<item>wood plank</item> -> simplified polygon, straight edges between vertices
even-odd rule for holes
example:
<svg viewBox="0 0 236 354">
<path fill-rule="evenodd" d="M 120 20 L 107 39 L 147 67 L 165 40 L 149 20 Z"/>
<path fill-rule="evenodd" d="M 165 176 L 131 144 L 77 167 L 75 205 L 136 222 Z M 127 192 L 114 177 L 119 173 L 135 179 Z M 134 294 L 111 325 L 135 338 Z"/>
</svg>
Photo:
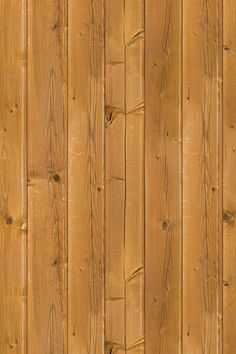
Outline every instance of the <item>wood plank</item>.
<svg viewBox="0 0 236 354">
<path fill-rule="evenodd" d="M 125 53 L 124 34 L 125 14 L 124 0 L 120 0 L 114 1 L 106 0 L 105 8 L 106 14 L 105 81 L 106 129 L 105 155 L 106 167 L 106 192 L 105 215 L 105 223 L 106 245 L 105 254 L 106 258 L 105 263 L 106 268 L 105 285 L 105 317 L 106 329 L 105 333 L 106 349 L 106 353 L 109 354 L 114 351 L 120 354 L 125 353 L 125 294 L 124 271 L 125 249 L 124 251 L 125 228 L 125 195 L 126 191 L 125 182 L 125 131 L 126 127 L 125 118 Z"/>
<path fill-rule="evenodd" d="M 12 352 L 19 354 L 25 353 L 26 319 L 26 269 L 25 265 L 26 251 L 26 168 L 25 138 L 26 116 L 26 64 L 25 60 L 26 50 L 26 2 L 22 0 L 0 1 L 0 20 L 1 24 L 0 39 L 1 46 L 0 51 L 0 146 L 1 150 L 0 163 L 0 211 L 1 215 L 0 222 L 0 307 L 0 352 L 4 354 Z"/>
<path fill-rule="evenodd" d="M 106 181 L 107 185 L 106 192 L 106 354 L 117 350 L 121 353 L 144 353 L 144 302 L 143 298 L 144 268 L 144 207 L 143 203 L 144 181 L 144 92 L 144 69 L 143 65 L 144 55 L 144 1 L 122 0 L 114 2 L 107 0 L 106 5 L 106 118 Z"/>
<path fill-rule="evenodd" d="M 28 353 L 62 354 L 67 353 L 67 191 L 67 52 L 67 0 L 44 0 L 40 1 L 28 0 L 28 7 L 28 161 L 28 211 L 29 225 L 28 248 L 28 265 L 29 279 L 28 290 L 29 294 L 28 317 Z"/>
<path fill-rule="evenodd" d="M 221 78 L 222 54 L 221 50 L 222 0 L 194 0 L 190 1 L 184 0 L 183 5 L 183 99 L 183 250 L 183 347 L 184 353 L 222 353 L 221 342 L 222 282 L 222 274 L 221 254 L 222 250 L 221 215 L 221 160 L 220 156 L 221 142 Z"/>
<path fill-rule="evenodd" d="M 104 19 L 103 0 L 69 0 L 69 30 L 68 34 L 69 52 L 68 67 L 69 71 L 68 90 L 69 125 L 68 130 L 69 137 L 68 154 L 68 200 L 69 256 L 69 291 L 68 298 L 69 302 L 68 325 L 69 334 L 68 339 L 69 353 L 75 353 L 88 354 L 93 353 L 104 354 L 104 274 L 103 265 L 104 257 L 103 253 L 104 185 L 104 163 L 103 159 L 104 141 L 104 87 L 104 71 L 103 67 L 104 55 Z"/>
<path fill-rule="evenodd" d="M 144 0 L 125 0 L 125 111 L 126 115 L 125 142 L 125 194 L 126 198 L 125 203 L 125 232 L 124 247 L 125 257 L 124 261 L 125 291 L 125 347 L 127 353 L 144 353 L 144 297 L 143 293 L 144 289 Z"/>
<path fill-rule="evenodd" d="M 234 180 L 235 176 L 236 148 L 236 134 L 235 130 L 236 126 L 236 119 L 235 115 L 236 109 L 235 101 L 236 77 L 235 54 L 236 46 L 235 32 L 236 28 L 236 2 L 232 0 L 224 1 L 223 2 L 223 20 L 224 26 L 223 41 L 224 45 L 223 64 L 224 71 L 223 76 L 223 145 L 223 169 L 224 173 L 223 178 L 223 207 L 224 211 L 223 215 L 224 219 L 223 238 L 224 241 L 223 246 L 223 311 L 223 354 L 229 354 L 235 352 L 236 342 L 236 305 L 235 301 L 236 291 L 236 260 L 235 256 L 236 242 L 235 236 L 236 228 L 235 221 L 236 205 L 235 196 L 236 188 Z"/>
<path fill-rule="evenodd" d="M 145 129 L 145 277 L 145 349 L 147 354 L 176 354 L 181 352 L 181 241 L 182 237 L 181 222 L 181 93 L 180 89 L 181 85 L 181 1 L 157 0 L 146 0 L 145 5 Z"/>
</svg>

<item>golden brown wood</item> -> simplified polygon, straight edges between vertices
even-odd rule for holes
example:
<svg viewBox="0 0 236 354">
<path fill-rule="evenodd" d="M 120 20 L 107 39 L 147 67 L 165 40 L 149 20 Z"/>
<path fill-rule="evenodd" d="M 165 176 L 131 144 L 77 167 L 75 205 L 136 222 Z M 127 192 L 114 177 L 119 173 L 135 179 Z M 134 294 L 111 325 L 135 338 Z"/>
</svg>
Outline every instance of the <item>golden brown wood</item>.
<svg viewBox="0 0 236 354">
<path fill-rule="evenodd" d="M 181 1 L 146 0 L 145 17 L 146 44 L 145 53 L 145 184 L 145 287 L 145 330 L 146 354 L 174 354 L 181 353 L 181 240 L 182 236 L 181 225 L 181 89 Z"/>
<path fill-rule="evenodd" d="M 28 214 L 29 224 L 28 247 L 29 256 L 28 267 L 28 350 L 30 354 L 67 354 L 67 349 L 67 210 L 67 73 L 67 45 L 66 41 L 67 25 L 67 2 L 63 0 L 44 0 L 40 1 L 28 0 Z"/>
<path fill-rule="evenodd" d="M 125 292 L 124 273 L 125 251 L 124 247 L 125 233 L 125 205 L 126 199 L 125 195 L 126 191 L 125 174 L 125 133 L 126 129 L 125 116 L 125 54 L 124 33 L 125 15 L 124 0 L 118 0 L 115 2 L 106 0 L 105 8 L 106 36 L 105 41 L 106 45 L 105 52 L 105 78 L 106 132 L 106 143 L 105 147 L 106 169 L 106 192 L 105 215 L 105 232 L 106 236 L 105 263 L 106 268 L 105 277 L 105 330 L 106 354 L 116 351 L 120 354 L 125 353 Z"/>
<path fill-rule="evenodd" d="M 144 306 L 143 293 L 144 271 L 144 207 L 143 203 L 144 191 L 144 92 L 144 68 L 143 64 L 144 54 L 144 0 L 125 0 L 114 2 L 106 0 L 106 94 L 105 98 L 106 110 L 106 146 L 105 150 L 106 158 L 106 293 L 106 352 L 110 353 L 117 350 L 121 353 L 144 353 Z"/>
<path fill-rule="evenodd" d="M 103 102 L 104 98 L 103 79 L 104 45 L 104 27 L 103 0 L 69 0 L 69 62 L 68 93 L 69 115 L 68 176 L 69 187 L 68 191 L 69 263 L 69 293 L 68 298 L 69 312 L 68 321 L 69 329 L 68 353 L 99 354 L 104 354 L 103 318 L 104 314 L 103 297 L 104 278 L 103 271 L 103 224 L 104 186 L 103 178 L 104 172 L 103 159 L 104 133 Z"/>
<path fill-rule="evenodd" d="M 236 300 L 235 222 L 236 208 L 235 166 L 236 136 L 235 108 L 236 4 L 234 0 L 0 0 L 0 210 L 0 354 L 235 354 Z"/>
<path fill-rule="evenodd" d="M 224 22 L 223 45 L 223 65 L 224 69 L 223 76 L 223 138 L 224 142 L 223 149 L 224 154 L 223 159 L 224 163 L 223 168 L 224 173 L 223 178 L 223 197 L 224 195 L 223 206 L 224 230 L 223 259 L 224 263 L 223 268 L 223 340 L 223 353 L 227 354 L 234 353 L 236 346 L 236 301 L 236 260 L 235 256 L 236 242 L 236 227 L 235 223 L 236 201 L 235 169 L 236 155 L 236 135 L 235 131 L 236 123 L 236 119 L 235 115 L 236 111 L 235 98 L 236 86 L 235 82 L 236 74 L 235 59 L 236 39 L 234 34 L 236 29 L 235 15 L 236 11 L 236 3 L 232 0 L 223 0 L 223 18 Z"/>
<path fill-rule="evenodd" d="M 125 3 L 125 104 L 125 118 L 126 122 L 125 133 L 125 228 L 124 248 L 125 256 L 124 262 L 125 296 L 125 343 L 126 353 L 136 354 L 137 353 L 144 354 L 144 245 L 144 138 L 144 0 L 126 0 Z"/>
<path fill-rule="evenodd" d="M 222 288 L 221 279 L 222 275 L 221 256 L 222 239 L 221 226 L 221 168 L 220 164 L 221 134 L 221 49 L 222 4 L 221 0 L 184 0 L 183 5 L 183 353 L 221 353 L 221 334 Z"/>
<path fill-rule="evenodd" d="M 26 255 L 26 202 L 25 151 L 26 73 L 25 57 L 26 53 L 25 27 L 26 5 L 25 0 L 0 1 L 0 21 L 1 25 L 0 36 L 0 147 L 1 151 L 0 160 L 0 253 L 0 354 L 12 353 L 21 354 L 25 353 L 26 317 L 26 283 L 25 279 L 26 271 L 25 263 Z"/>
</svg>

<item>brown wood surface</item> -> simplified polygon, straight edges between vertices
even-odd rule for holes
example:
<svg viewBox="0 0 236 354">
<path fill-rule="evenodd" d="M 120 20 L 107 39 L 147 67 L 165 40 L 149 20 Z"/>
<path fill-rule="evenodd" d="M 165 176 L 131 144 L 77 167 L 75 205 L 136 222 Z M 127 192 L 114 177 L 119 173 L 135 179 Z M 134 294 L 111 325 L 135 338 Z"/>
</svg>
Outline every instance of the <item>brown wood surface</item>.
<svg viewBox="0 0 236 354">
<path fill-rule="evenodd" d="M 105 216 L 106 224 L 106 285 L 106 305 L 105 309 L 106 327 L 106 353 L 111 353 L 118 349 L 120 353 L 143 353 L 144 347 L 144 299 L 143 295 L 144 285 L 144 206 L 143 202 L 144 192 L 144 0 L 133 0 L 112 2 L 107 0 L 106 5 L 106 92 L 105 96 L 106 114 L 106 204 L 106 212 Z"/>
<path fill-rule="evenodd" d="M 67 5 L 65 0 L 52 1 L 44 0 L 40 1 L 28 0 L 28 134 L 27 138 L 28 148 L 28 300 L 28 351 L 35 354 L 43 353 L 48 354 L 54 353 L 67 354 L 67 349 L 67 42 L 66 36 L 67 20 Z"/>
<path fill-rule="evenodd" d="M 26 128 L 26 6 L 25 0 L 10 0 L 0 2 L 0 102 L 0 223 L 0 353 L 4 354 L 13 352 L 17 354 L 22 354 L 26 352 L 26 262 L 27 257 L 26 242 L 26 156 L 24 143 Z"/>
<path fill-rule="evenodd" d="M 146 0 L 146 18 L 145 77 L 145 190 L 145 263 L 146 267 L 145 292 L 145 313 L 146 353 L 152 354 L 161 353 L 176 354 L 181 353 L 181 253 L 182 235 L 181 212 L 181 107 L 181 1 L 158 1 Z"/>
<path fill-rule="evenodd" d="M 0 354 L 236 354 L 236 229 L 235 225 L 236 205 L 236 136 L 235 132 L 236 120 L 236 2 L 232 0 L 0 0 L 0 294 Z"/>
<path fill-rule="evenodd" d="M 223 219 L 224 223 L 223 234 L 224 238 L 223 249 L 224 250 L 223 257 L 224 262 L 223 273 L 223 336 L 224 340 L 223 345 L 223 353 L 227 354 L 234 353 L 236 346 L 236 259 L 235 255 L 236 243 L 236 224 L 235 226 L 236 200 L 235 170 L 236 156 L 236 134 L 235 130 L 236 126 L 236 103 L 235 99 L 236 85 L 235 79 L 236 79 L 235 53 L 236 47 L 236 39 L 234 35 L 236 28 L 236 4 L 234 0 L 223 1 L 223 19 L 224 23 L 223 44 L 223 76 L 224 80 L 223 91 L 223 166 L 224 173 L 223 186 Z"/>
<path fill-rule="evenodd" d="M 201 0 L 184 0 L 183 5 L 183 141 L 183 352 L 188 353 L 221 353 L 222 278 L 222 267 L 221 256 L 222 252 L 221 209 L 221 195 L 222 191 L 221 182 L 221 165 L 220 156 L 222 127 L 221 100 L 222 50 L 221 32 L 222 26 L 222 1 L 211 0 L 207 1 Z"/>
<path fill-rule="evenodd" d="M 84 0 L 69 0 L 68 61 L 69 66 L 68 87 L 68 206 L 68 226 L 69 236 L 68 240 L 69 250 L 68 257 L 69 263 L 68 324 L 68 349 L 69 353 L 77 354 L 104 353 L 103 315 L 104 289 L 103 254 L 103 235 L 104 165 L 103 159 L 104 141 L 104 77 L 103 65 L 104 45 L 104 19 L 103 0 L 88 1 Z"/>
</svg>

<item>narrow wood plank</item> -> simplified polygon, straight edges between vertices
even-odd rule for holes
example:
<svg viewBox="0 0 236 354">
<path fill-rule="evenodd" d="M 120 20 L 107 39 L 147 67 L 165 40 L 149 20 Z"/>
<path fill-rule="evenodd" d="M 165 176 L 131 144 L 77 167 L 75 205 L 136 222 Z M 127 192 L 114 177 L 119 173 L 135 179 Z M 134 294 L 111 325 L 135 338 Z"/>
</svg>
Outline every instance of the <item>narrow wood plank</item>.
<svg viewBox="0 0 236 354">
<path fill-rule="evenodd" d="M 146 0 L 145 13 L 146 48 L 145 53 L 145 184 L 145 287 L 145 331 L 146 353 L 151 354 L 176 354 L 181 352 L 181 241 L 182 237 L 181 222 L 181 95 L 180 91 L 181 83 L 181 1 L 159 0 Z"/>
<path fill-rule="evenodd" d="M 184 353 L 222 353 L 221 342 L 222 287 L 221 280 L 222 274 L 221 254 L 222 250 L 221 215 L 221 168 L 220 163 L 221 135 L 221 69 L 222 65 L 221 52 L 222 0 L 214 0 L 184 0 L 183 5 L 183 110 L 183 261 L 183 349 Z"/>
<path fill-rule="evenodd" d="M 69 0 L 69 30 L 68 34 L 69 52 L 68 67 L 69 71 L 68 92 L 69 125 L 68 130 L 69 137 L 68 174 L 68 200 L 69 256 L 69 290 L 68 299 L 69 303 L 68 324 L 69 335 L 68 340 L 70 354 L 89 354 L 93 353 L 104 354 L 104 301 L 103 240 L 103 226 L 104 184 L 103 180 L 104 170 L 103 152 L 104 146 L 104 102 L 104 71 L 103 67 L 104 55 L 104 19 L 103 0 Z"/>
<path fill-rule="evenodd" d="M 223 42 L 223 66 L 224 70 L 223 75 L 223 143 L 224 141 L 223 150 L 224 154 L 223 159 L 224 163 L 223 168 L 224 173 L 223 178 L 223 207 L 224 211 L 223 216 L 224 220 L 223 239 L 224 240 L 223 247 L 223 303 L 223 353 L 227 354 L 234 353 L 236 346 L 236 305 L 235 301 L 236 293 L 236 260 L 235 256 L 236 242 L 235 235 L 236 229 L 235 220 L 236 208 L 235 191 L 236 193 L 235 176 L 236 148 L 236 119 L 235 115 L 236 111 L 235 96 L 236 82 L 235 84 L 236 74 L 235 58 L 236 42 L 235 34 L 236 26 L 236 3 L 232 0 L 223 0 L 223 21 L 224 25 Z"/>
<path fill-rule="evenodd" d="M 144 192 L 144 79 L 143 61 L 144 57 L 144 0 L 122 0 L 114 2 L 107 0 L 106 5 L 106 139 L 106 287 L 106 354 L 115 351 L 122 353 L 144 353 L 144 302 L 143 297 L 144 285 L 144 205 L 143 200 Z"/>
<path fill-rule="evenodd" d="M 125 120 L 125 50 L 124 35 L 125 13 L 124 0 L 120 0 L 114 1 L 106 0 L 106 16 L 105 79 L 106 130 L 105 154 L 106 168 L 106 188 L 105 221 L 106 247 L 105 251 L 106 259 L 105 264 L 106 268 L 105 285 L 105 317 L 106 329 L 105 333 L 106 349 L 106 353 L 116 352 L 120 354 L 125 353 L 125 294 L 124 271 L 125 251 L 124 247 L 125 233 L 125 204 L 126 200 L 125 173 L 125 131 L 126 127 Z"/>
<path fill-rule="evenodd" d="M 125 257 L 124 261 L 125 291 L 125 343 L 126 353 L 144 353 L 144 248 L 144 0 L 125 0 L 125 7 L 125 111 L 126 115 L 125 144 L 125 185 L 126 189 L 125 212 L 125 236 L 124 243 Z"/>
<path fill-rule="evenodd" d="M 67 0 L 44 0 L 40 1 L 28 0 L 28 132 L 28 211 L 29 225 L 28 248 L 28 269 L 29 275 L 28 294 L 28 353 L 40 354 L 44 353 L 67 354 L 67 348 L 67 210 L 67 73 Z"/>
<path fill-rule="evenodd" d="M 25 40 L 25 34 L 26 4 L 24 0 L 0 1 L 0 20 L 1 24 L 0 39 L 0 143 L 1 150 L 0 163 L 0 211 L 1 215 L 0 222 L 0 307 L 0 352 L 4 354 L 13 352 L 17 354 L 25 354 L 26 314 L 25 294 L 26 290 L 25 274 L 26 240 L 26 208 L 25 151 L 24 144 L 25 133 L 26 67 L 25 57 L 26 53 Z"/>
</svg>

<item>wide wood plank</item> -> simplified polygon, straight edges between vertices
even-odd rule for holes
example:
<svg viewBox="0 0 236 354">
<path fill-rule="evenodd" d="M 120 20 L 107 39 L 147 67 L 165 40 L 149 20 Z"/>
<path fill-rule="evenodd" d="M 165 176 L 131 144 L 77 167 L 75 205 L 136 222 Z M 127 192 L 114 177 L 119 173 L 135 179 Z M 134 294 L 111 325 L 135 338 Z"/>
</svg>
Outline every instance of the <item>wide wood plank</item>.
<svg viewBox="0 0 236 354">
<path fill-rule="evenodd" d="M 174 354 L 181 353 L 181 240 L 182 236 L 181 223 L 181 89 L 181 1 L 159 0 L 146 0 L 145 11 L 145 41 L 146 45 L 145 50 L 145 332 L 146 354 Z"/>
<path fill-rule="evenodd" d="M 28 337 L 28 353 L 33 354 L 67 354 L 67 190 L 67 67 L 67 0 L 44 0 L 40 1 L 28 0 L 28 212 L 29 224 L 28 247 Z"/>
<path fill-rule="evenodd" d="M 0 159 L 0 282 L 0 353 L 4 354 L 9 353 L 24 354 L 26 349 L 25 343 L 26 333 L 26 267 L 25 263 L 26 255 L 26 169 L 25 137 L 26 117 L 26 19 L 26 2 L 22 0 L 0 1 L 0 21 L 1 25 L 0 36 L 0 145 L 1 152 Z"/>
<path fill-rule="evenodd" d="M 223 303 L 223 354 L 230 354 L 234 352 L 236 347 L 236 304 L 235 300 L 236 296 L 236 259 L 235 255 L 236 245 L 236 227 L 235 223 L 236 203 L 235 167 L 236 159 L 236 103 L 235 99 L 236 85 L 236 69 L 235 60 L 236 40 L 235 36 L 236 26 L 236 2 L 233 0 L 223 0 L 223 19 L 224 23 L 223 44 L 224 44 L 223 51 L 223 79 L 224 77 L 223 86 L 223 172 L 223 210 L 224 208 L 223 216 L 224 220 L 223 239 L 224 240 L 223 247 Z"/>
<path fill-rule="evenodd" d="M 183 349 L 184 353 L 206 353 L 211 354 L 222 353 L 221 342 L 222 286 L 222 274 L 221 254 L 222 250 L 221 215 L 221 89 L 222 48 L 221 44 L 222 10 L 222 0 L 184 0 L 183 5 L 183 144 Z"/>
<path fill-rule="evenodd" d="M 68 67 L 69 71 L 68 82 L 68 107 L 69 111 L 68 132 L 69 141 L 68 148 L 68 210 L 69 250 L 69 290 L 68 299 L 69 303 L 68 324 L 68 349 L 70 354 L 93 354 L 104 354 L 104 284 L 103 255 L 104 181 L 104 163 L 103 159 L 104 141 L 104 72 L 103 68 L 104 56 L 104 21 L 103 0 L 69 0 L 69 29 L 68 36 L 69 50 Z"/>
</svg>

